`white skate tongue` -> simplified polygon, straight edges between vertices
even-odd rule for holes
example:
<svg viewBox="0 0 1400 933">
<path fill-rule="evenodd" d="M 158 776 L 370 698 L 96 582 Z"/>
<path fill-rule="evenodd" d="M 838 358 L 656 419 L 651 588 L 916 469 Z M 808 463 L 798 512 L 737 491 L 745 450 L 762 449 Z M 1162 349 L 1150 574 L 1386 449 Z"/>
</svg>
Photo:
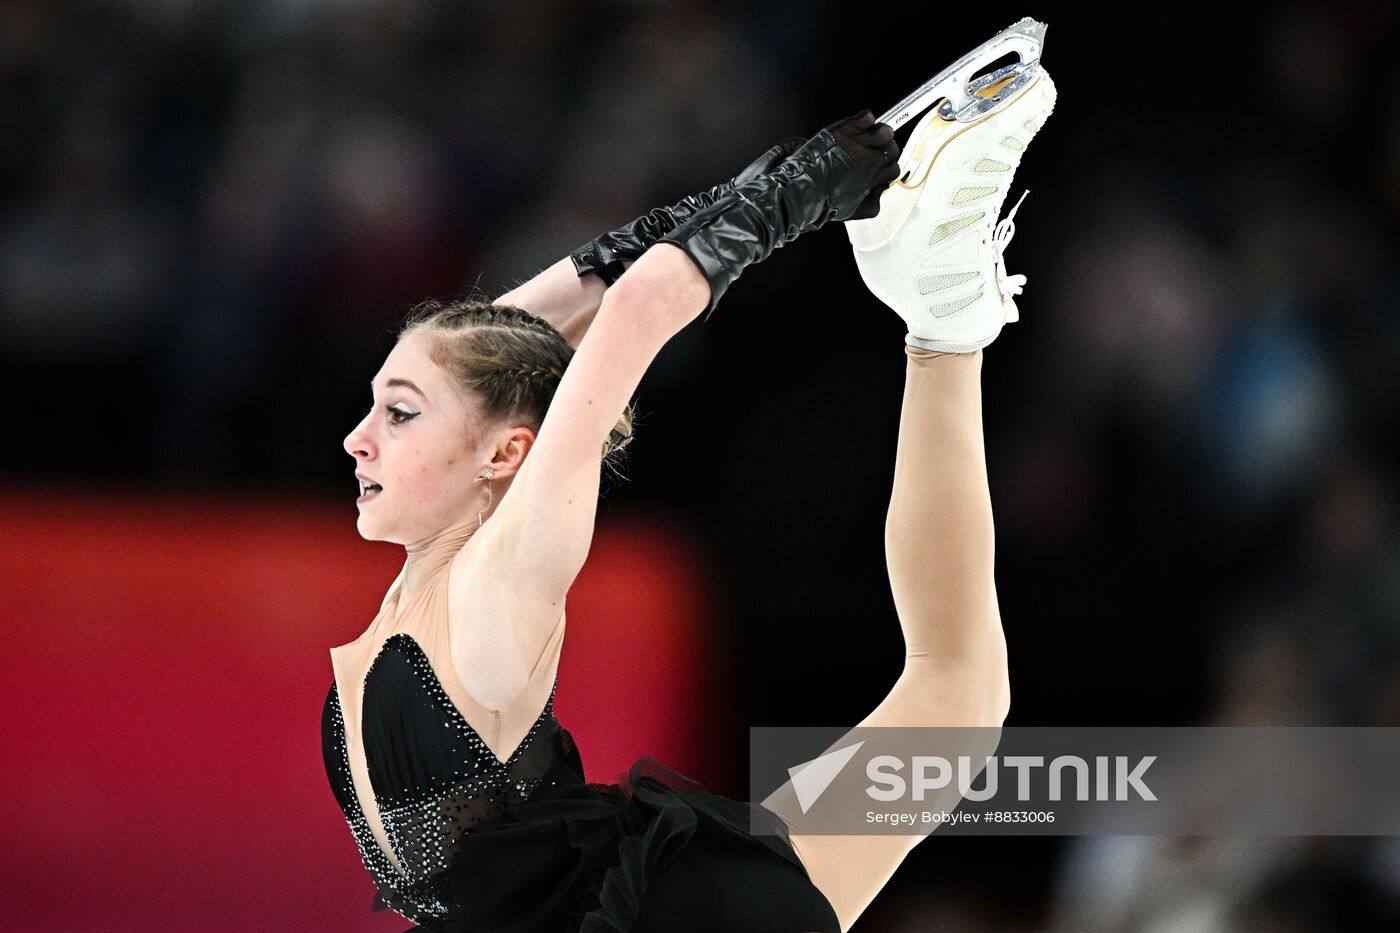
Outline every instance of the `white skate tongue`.
<svg viewBox="0 0 1400 933">
<path fill-rule="evenodd" d="M 1024 274 L 1007 275 L 1004 264 L 1003 251 L 1013 238 L 1015 230 L 1014 216 L 1030 190 L 1026 189 L 1008 214 L 996 226 L 993 234 L 992 241 L 995 254 L 994 262 L 998 289 L 1004 301 L 1021 294 L 1028 278 Z M 1019 316 L 1013 305 L 1007 317 L 1008 322 L 1017 321 Z"/>
</svg>

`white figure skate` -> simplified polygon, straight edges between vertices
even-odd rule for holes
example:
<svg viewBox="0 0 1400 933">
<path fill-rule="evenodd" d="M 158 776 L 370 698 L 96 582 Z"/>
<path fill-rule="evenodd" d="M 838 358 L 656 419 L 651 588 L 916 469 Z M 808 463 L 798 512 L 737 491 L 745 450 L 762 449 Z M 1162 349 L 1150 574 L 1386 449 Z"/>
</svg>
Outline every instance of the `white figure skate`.
<svg viewBox="0 0 1400 933">
<path fill-rule="evenodd" d="M 862 278 L 875 295 L 901 315 L 909 326 L 906 344 L 942 352 L 971 352 L 991 343 L 1005 324 L 1020 317 L 1013 298 L 1021 292 L 1025 275 L 1007 276 L 1001 255 L 1014 234 L 1014 217 L 1020 201 L 1000 223 L 995 223 L 1027 144 L 1053 109 L 1057 91 L 1039 62 L 1046 26 L 1025 18 L 933 78 L 880 119 L 896 128 L 928 109 L 902 150 L 899 178 L 882 194 L 879 216 L 846 223 Z M 1021 60 L 976 78 L 977 73 L 1011 52 Z"/>
</svg>

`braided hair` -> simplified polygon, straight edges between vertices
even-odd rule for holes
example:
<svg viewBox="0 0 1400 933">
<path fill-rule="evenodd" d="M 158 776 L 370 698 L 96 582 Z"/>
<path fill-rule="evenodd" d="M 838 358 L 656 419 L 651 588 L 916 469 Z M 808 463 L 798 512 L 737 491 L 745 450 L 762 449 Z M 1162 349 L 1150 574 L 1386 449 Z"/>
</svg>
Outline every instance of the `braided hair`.
<svg viewBox="0 0 1400 933">
<path fill-rule="evenodd" d="M 470 300 L 444 301 L 432 298 L 411 309 L 400 328 L 398 340 L 422 328 L 437 336 L 429 356 L 457 379 L 458 383 L 480 400 L 487 418 L 524 416 L 538 432 L 574 350 L 560 333 L 543 319 L 520 308 Z M 603 446 L 603 461 L 615 469 L 621 452 L 632 441 L 634 408 L 629 404 Z"/>
</svg>

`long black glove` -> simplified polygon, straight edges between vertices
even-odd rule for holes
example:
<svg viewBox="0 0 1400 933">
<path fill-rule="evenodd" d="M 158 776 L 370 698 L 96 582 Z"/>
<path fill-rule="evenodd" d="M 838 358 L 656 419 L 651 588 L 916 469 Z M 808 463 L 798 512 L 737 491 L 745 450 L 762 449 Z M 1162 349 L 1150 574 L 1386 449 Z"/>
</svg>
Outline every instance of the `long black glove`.
<svg viewBox="0 0 1400 933">
<path fill-rule="evenodd" d="M 744 184 L 769 172 L 803 144 L 806 140 L 796 137 L 773 146 L 731 180 L 683 199 L 671 207 L 657 208 L 627 224 L 582 245 L 569 254 L 580 277 L 595 273 L 609 286 L 623 274 L 624 263 L 636 261 L 653 243 L 695 214 L 731 192 L 735 186 Z"/>
<path fill-rule="evenodd" d="M 899 147 L 889 126 L 876 123 L 872 114 L 867 111 L 825 128 L 766 175 L 736 186 L 730 193 L 692 215 L 687 221 L 658 239 L 684 249 L 705 276 L 711 287 L 710 311 L 744 268 L 769 256 L 774 249 L 833 220 L 866 219 L 878 215 L 880 194 L 898 175 Z"/>
</svg>

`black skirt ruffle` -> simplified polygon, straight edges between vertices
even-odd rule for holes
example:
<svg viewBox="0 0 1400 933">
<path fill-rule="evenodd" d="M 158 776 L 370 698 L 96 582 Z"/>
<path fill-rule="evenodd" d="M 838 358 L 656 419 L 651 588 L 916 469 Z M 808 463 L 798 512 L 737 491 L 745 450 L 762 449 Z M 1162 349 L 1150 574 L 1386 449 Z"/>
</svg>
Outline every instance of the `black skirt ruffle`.
<svg viewBox="0 0 1400 933">
<path fill-rule="evenodd" d="M 468 933 L 644 933 L 723 929 L 736 933 L 839 933 L 840 926 L 829 902 L 813 884 L 788 840 L 786 823 L 761 804 L 736 801 L 707 791 L 701 784 L 649 757 L 638 760 L 617 784 L 585 784 L 576 755 L 560 760 L 531 798 L 473 829 L 462 841 L 448 880 L 450 919 L 442 926 L 410 928 Z"/>
</svg>

